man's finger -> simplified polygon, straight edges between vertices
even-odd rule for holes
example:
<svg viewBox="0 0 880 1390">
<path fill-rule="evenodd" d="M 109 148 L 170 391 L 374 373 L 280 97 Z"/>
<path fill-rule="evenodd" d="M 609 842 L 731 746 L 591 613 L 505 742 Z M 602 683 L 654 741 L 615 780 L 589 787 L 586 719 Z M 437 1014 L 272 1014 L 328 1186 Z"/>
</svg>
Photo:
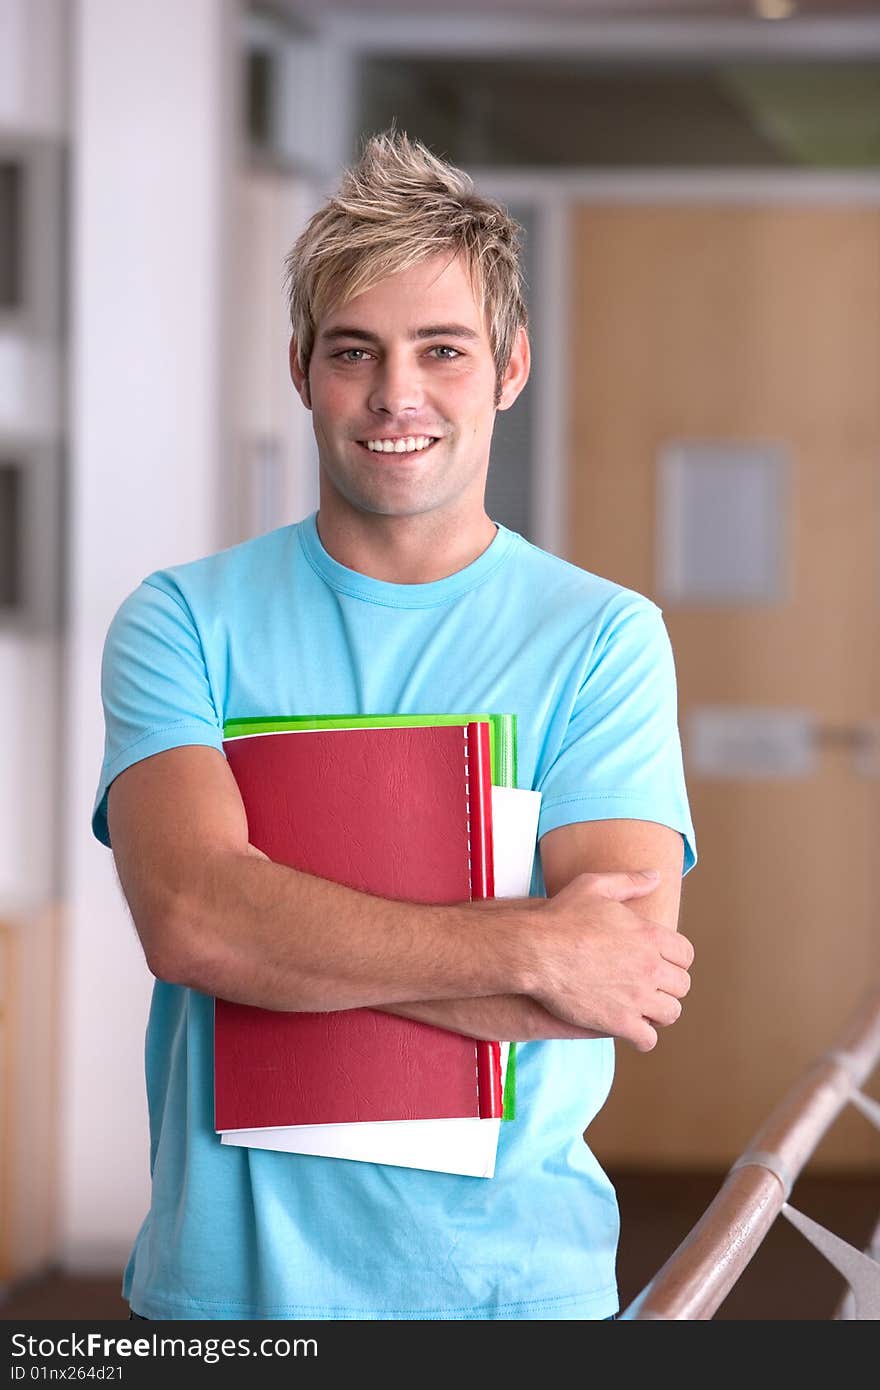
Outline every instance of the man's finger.
<svg viewBox="0 0 880 1390">
<path fill-rule="evenodd" d="M 694 959 L 694 948 L 690 940 L 681 934 L 670 930 L 669 934 L 665 934 L 660 948 L 662 957 L 671 964 L 686 970 L 690 969 Z"/>
<path fill-rule="evenodd" d="M 658 988 L 682 1000 L 689 993 L 691 982 L 690 976 L 686 970 L 665 962 L 663 970 L 658 976 L 657 984 Z"/>
<path fill-rule="evenodd" d="M 614 901 L 624 901 L 630 898 L 647 895 L 656 889 L 660 881 L 660 874 L 655 870 L 643 871 L 619 871 L 596 873 L 587 873 L 580 876 L 588 890 L 598 896 Z"/>
<path fill-rule="evenodd" d="M 670 994 L 658 989 L 646 1012 L 645 1017 L 654 1025 L 669 1026 L 678 1020 L 682 1012 L 682 1006 L 679 999 Z"/>
<path fill-rule="evenodd" d="M 653 1050 L 658 1040 L 658 1035 L 656 1030 L 647 1019 L 643 1019 L 639 1027 L 633 1030 L 630 1040 L 639 1052 L 647 1052 Z"/>
</svg>

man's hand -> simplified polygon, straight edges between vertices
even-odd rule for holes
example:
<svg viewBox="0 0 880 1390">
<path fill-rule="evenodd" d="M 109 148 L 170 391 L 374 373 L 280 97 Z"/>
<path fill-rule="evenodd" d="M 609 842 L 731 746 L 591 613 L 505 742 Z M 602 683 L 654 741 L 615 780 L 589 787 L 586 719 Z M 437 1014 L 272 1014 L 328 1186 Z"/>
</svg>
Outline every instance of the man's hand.
<svg viewBox="0 0 880 1390">
<path fill-rule="evenodd" d="M 639 1051 L 649 1051 L 657 1044 L 657 1028 L 675 1022 L 681 1013 L 680 999 L 688 992 L 690 981 L 687 972 L 694 955 L 692 944 L 670 927 L 642 916 L 631 901 L 657 893 L 659 875 L 619 871 L 580 873 L 551 899 L 488 899 L 468 906 L 485 918 L 506 916 L 513 924 L 516 937 L 532 961 L 531 989 L 526 993 L 489 998 L 430 1001 L 390 1006 L 387 1011 L 482 1038 L 502 1037 L 511 1040 L 617 1037 L 630 1041 Z"/>
<path fill-rule="evenodd" d="M 537 954 L 535 977 L 529 994 L 551 1013 L 577 1027 L 629 1040 L 640 1051 L 649 1051 L 657 1044 L 657 1028 L 676 1022 L 690 985 L 689 969 L 695 955 L 690 941 L 671 928 L 641 916 L 630 903 L 657 890 L 658 875 L 644 872 L 580 873 L 539 908 L 533 941 Z"/>
</svg>

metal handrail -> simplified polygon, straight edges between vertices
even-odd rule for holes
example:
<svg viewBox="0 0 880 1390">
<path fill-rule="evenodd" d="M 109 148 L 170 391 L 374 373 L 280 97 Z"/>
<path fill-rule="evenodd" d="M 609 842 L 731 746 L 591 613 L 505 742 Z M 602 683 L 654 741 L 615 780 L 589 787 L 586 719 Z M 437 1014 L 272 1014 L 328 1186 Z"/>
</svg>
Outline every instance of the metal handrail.
<svg viewBox="0 0 880 1390">
<path fill-rule="evenodd" d="M 808 1069 L 769 1116 L 729 1172 L 718 1193 L 695 1226 L 644 1289 L 620 1315 L 622 1319 L 710 1320 L 748 1265 L 789 1196 L 794 1181 L 837 1116 L 878 1064 L 880 1057 L 880 984 L 873 985 L 836 1043 Z"/>
</svg>

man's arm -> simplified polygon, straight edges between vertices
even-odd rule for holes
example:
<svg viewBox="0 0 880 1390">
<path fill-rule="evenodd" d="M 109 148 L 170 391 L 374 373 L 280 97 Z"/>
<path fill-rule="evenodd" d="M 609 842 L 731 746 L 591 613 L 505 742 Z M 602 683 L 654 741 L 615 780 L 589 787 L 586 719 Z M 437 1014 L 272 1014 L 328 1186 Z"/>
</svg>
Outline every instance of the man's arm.
<svg viewBox="0 0 880 1390">
<path fill-rule="evenodd" d="M 641 918 L 617 898 L 645 893 L 653 886 L 624 874 L 610 893 L 596 892 L 603 875 L 580 875 L 549 899 L 497 905 L 489 912 L 477 905 L 425 906 L 373 897 L 268 861 L 248 846 L 246 816 L 234 778 L 220 751 L 203 747 L 181 747 L 146 758 L 120 774 L 109 789 L 109 823 L 118 873 L 151 969 L 158 977 L 232 1000 L 278 1009 L 321 1010 L 402 1004 L 412 1000 L 464 1000 L 526 995 L 569 1028 L 628 1036 L 639 1047 L 648 1039 L 644 1015 L 677 1013 L 677 998 L 665 995 L 660 978 L 681 997 L 686 987 L 690 946 L 669 929 Z M 621 954 L 620 935 L 626 936 L 627 980 L 612 990 L 604 982 L 615 977 L 608 960 Z M 493 1021 L 487 1036 L 510 1036 Z"/>
<path fill-rule="evenodd" d="M 681 834 L 665 825 L 633 818 L 573 823 L 550 831 L 543 838 L 540 845 L 542 867 L 547 893 L 552 897 L 587 869 L 613 875 L 629 869 L 656 869 L 659 876 L 655 890 L 639 898 L 638 913 L 669 931 L 677 932 L 681 897 L 684 844 Z M 657 1042 L 657 1025 L 668 1026 L 681 1015 L 681 1002 L 690 988 L 689 970 L 693 960 L 693 946 L 685 937 L 679 937 L 683 949 L 680 954 L 667 946 L 655 972 L 656 1003 L 649 1001 L 643 1016 L 644 1029 L 634 1041 L 640 1050 L 650 1050 Z M 611 980 L 605 982 L 618 992 L 618 1006 L 625 1010 L 632 997 L 628 986 L 629 964 L 624 947 L 615 961 L 610 957 Z"/>
<path fill-rule="evenodd" d="M 639 913 L 672 929 L 677 929 L 681 894 L 684 847 L 682 836 L 676 831 L 654 822 L 632 819 L 615 819 L 573 823 L 550 831 L 540 841 L 541 865 L 548 895 L 552 897 L 580 873 L 601 871 L 609 873 L 637 869 L 655 869 L 658 874 L 657 885 L 650 894 L 640 899 Z"/>
<path fill-rule="evenodd" d="M 518 989 L 524 969 L 521 948 L 509 923 L 498 918 L 490 931 L 476 935 L 468 929 L 466 910 L 389 901 L 274 863 L 249 847 L 246 815 L 234 777 L 222 753 L 209 747 L 185 746 L 147 757 L 121 773 L 110 787 L 107 819 L 119 878 L 150 967 L 158 977 L 228 999 L 276 1009 L 327 1010 L 397 1002 L 412 997 L 466 997 Z"/>
<path fill-rule="evenodd" d="M 675 929 L 678 921 L 684 846 L 680 834 L 654 822 L 620 819 L 571 824 L 549 831 L 540 842 L 541 865 L 549 898 L 580 875 L 589 874 L 593 878 L 595 893 L 609 892 L 631 869 L 658 869 L 657 886 L 648 892 L 638 891 L 637 912 L 641 916 Z M 542 1038 L 596 1038 L 607 1034 L 566 1024 L 529 997 L 509 996 L 478 1000 L 440 1000 L 392 1007 L 391 1012 L 476 1036 L 520 1041 Z M 659 1008 L 644 1020 L 643 1035 L 635 1044 L 645 1051 L 657 1042 L 656 1026 L 674 1022 L 682 1011 L 679 1002 L 690 986 L 685 970 L 673 968 L 669 975 L 667 998 L 658 997 Z M 625 982 L 626 966 L 625 958 L 617 968 Z M 497 901 L 480 905 L 487 908 L 498 907 Z"/>
</svg>

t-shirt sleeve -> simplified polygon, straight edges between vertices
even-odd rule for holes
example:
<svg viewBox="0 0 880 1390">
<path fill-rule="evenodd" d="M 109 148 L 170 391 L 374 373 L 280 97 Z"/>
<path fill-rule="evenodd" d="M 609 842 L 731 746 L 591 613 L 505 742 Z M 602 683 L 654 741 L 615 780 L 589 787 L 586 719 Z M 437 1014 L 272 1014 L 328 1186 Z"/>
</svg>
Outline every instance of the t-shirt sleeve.
<svg viewBox="0 0 880 1390">
<path fill-rule="evenodd" d="M 538 786 L 542 793 L 539 838 L 550 830 L 569 823 L 603 819 L 642 819 L 664 824 L 680 832 L 685 840 L 683 873 L 690 871 L 697 859 L 695 838 L 686 792 L 677 715 L 677 693 L 673 653 L 661 612 L 650 600 L 633 597 L 605 619 L 595 641 L 556 752 Z"/>
<path fill-rule="evenodd" d="M 143 758 L 182 745 L 204 745 L 222 749 L 222 722 L 212 691 L 202 645 L 194 618 L 183 598 L 148 579 L 123 602 L 110 625 L 104 647 L 101 674 L 101 689 L 105 723 L 105 750 L 92 817 L 92 831 L 103 844 L 111 845 L 107 819 L 107 794 L 110 784 L 125 769 Z"/>
</svg>

